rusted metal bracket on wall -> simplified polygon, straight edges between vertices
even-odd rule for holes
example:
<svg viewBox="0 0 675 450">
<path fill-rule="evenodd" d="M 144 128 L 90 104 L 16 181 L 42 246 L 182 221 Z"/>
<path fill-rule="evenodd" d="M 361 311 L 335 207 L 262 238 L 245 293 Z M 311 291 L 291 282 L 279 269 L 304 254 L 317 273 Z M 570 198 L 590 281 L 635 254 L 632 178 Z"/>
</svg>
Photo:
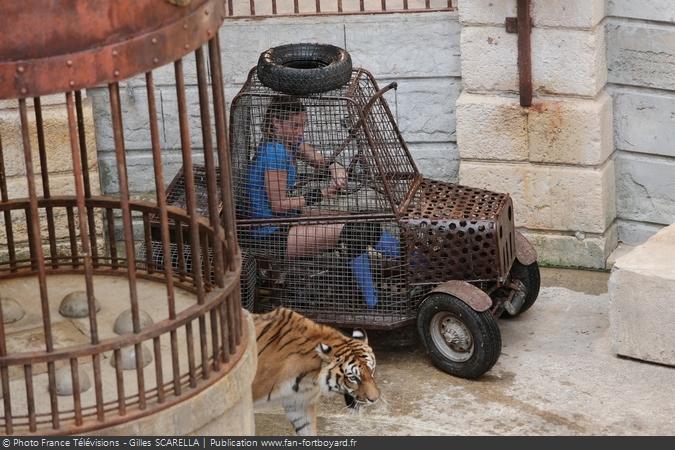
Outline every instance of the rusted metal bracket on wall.
<svg viewBox="0 0 675 450">
<path fill-rule="evenodd" d="M 524 107 L 529 107 L 532 103 L 532 74 L 531 51 L 531 31 L 532 27 L 531 10 L 531 0 L 517 0 L 517 17 L 507 17 L 505 23 L 507 33 L 518 33 L 518 57 L 519 79 L 520 105 Z"/>
</svg>

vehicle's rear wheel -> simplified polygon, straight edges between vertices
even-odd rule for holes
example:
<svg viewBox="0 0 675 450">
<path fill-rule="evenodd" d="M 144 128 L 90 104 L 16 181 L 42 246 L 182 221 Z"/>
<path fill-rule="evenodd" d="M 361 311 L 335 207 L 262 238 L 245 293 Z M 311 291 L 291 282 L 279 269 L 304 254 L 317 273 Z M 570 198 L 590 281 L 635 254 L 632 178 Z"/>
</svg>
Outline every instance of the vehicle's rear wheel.
<svg viewBox="0 0 675 450">
<path fill-rule="evenodd" d="M 429 353 L 434 364 L 443 371 L 459 377 L 472 379 L 480 376 L 486 372 L 496 363 L 501 351 L 501 335 L 496 320 L 489 311 L 478 312 L 456 297 L 443 293 L 432 293 L 419 306 L 417 321 L 418 331 Z"/>
<path fill-rule="evenodd" d="M 501 317 L 506 318 L 516 317 L 529 309 L 535 302 L 538 296 L 540 288 L 540 271 L 537 261 L 529 265 L 524 265 L 516 260 L 511 269 L 511 280 L 516 286 L 516 291 L 514 298 L 511 302 L 512 308 L 505 309 Z"/>
</svg>

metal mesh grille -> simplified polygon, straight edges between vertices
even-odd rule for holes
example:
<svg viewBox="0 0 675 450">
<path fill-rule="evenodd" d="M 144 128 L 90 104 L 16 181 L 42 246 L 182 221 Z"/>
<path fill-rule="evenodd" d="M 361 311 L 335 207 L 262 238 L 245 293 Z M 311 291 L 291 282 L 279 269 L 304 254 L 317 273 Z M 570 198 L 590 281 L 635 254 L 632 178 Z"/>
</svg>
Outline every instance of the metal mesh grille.
<svg viewBox="0 0 675 450">
<path fill-rule="evenodd" d="M 512 215 L 512 202 L 508 195 L 436 181 L 424 180 L 418 189 L 403 221 L 403 234 L 411 252 L 410 279 L 412 283 L 436 283 L 452 279 L 461 279 L 475 281 L 499 279 L 505 280 L 514 257 L 515 239 Z"/>
<path fill-rule="evenodd" d="M 242 254 L 242 269 L 240 278 L 241 300 L 242 307 L 254 313 L 256 289 L 256 263 L 255 258 L 247 254 Z"/>
<path fill-rule="evenodd" d="M 209 217 L 208 206 L 207 173 L 204 165 L 193 164 L 193 172 L 195 189 L 196 205 L 196 210 L 198 214 L 204 217 Z M 185 178 L 182 167 L 172 181 L 167 190 L 166 200 L 168 205 L 183 209 L 187 208 L 185 184 Z M 217 182 L 217 186 L 221 183 L 219 167 L 215 167 Z M 222 211 L 222 200 L 218 192 L 218 209 Z"/>
<path fill-rule="evenodd" d="M 170 243 L 170 248 L 169 252 L 173 270 L 179 273 L 191 274 L 193 266 L 192 257 L 192 251 L 190 245 L 186 244 L 182 245 L 182 259 L 178 244 L 174 243 Z M 137 257 L 138 261 L 148 261 L 144 264 L 139 264 L 140 267 L 152 266 L 155 268 L 162 268 L 164 265 L 164 254 L 161 242 L 155 241 L 151 241 L 152 252 L 148 256 L 146 243 L 142 242 L 138 244 Z M 208 260 L 210 268 L 213 264 L 213 252 L 210 248 L 208 251 Z M 211 282 L 215 281 L 214 280 L 212 271 L 209 276 Z M 199 263 L 203 264 L 203 256 Z"/>
</svg>

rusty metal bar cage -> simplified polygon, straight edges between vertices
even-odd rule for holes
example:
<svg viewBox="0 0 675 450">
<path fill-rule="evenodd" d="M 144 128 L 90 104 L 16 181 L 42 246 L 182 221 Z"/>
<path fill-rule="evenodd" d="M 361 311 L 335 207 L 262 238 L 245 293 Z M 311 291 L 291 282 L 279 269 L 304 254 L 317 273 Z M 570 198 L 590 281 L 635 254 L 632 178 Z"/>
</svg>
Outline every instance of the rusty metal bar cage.
<svg viewBox="0 0 675 450">
<path fill-rule="evenodd" d="M 451 11 L 456 10 L 456 0 L 227 0 L 228 18 L 303 16 L 330 15 L 371 14 L 392 13 L 409 13 Z"/>
<path fill-rule="evenodd" d="M 119 424 L 163 410 L 202 391 L 223 377 L 243 354 L 244 340 L 239 283 L 241 260 L 237 245 L 229 177 L 217 177 L 217 165 L 229 174 L 229 153 L 219 45 L 217 30 L 227 14 L 227 2 L 206 0 L 187 2 L 148 0 L 126 0 L 93 2 L 30 0 L 1 5 L 0 28 L 7 31 L 0 43 L 0 101 L 5 109 L 0 122 L 0 293 L 0 372 L 3 412 L 0 416 L 0 430 L 6 434 L 74 434 Z M 145 196 L 133 196 L 129 174 L 129 132 L 144 134 L 151 143 L 153 191 Z M 97 137 L 109 139 L 114 149 L 114 169 L 105 174 L 119 187 L 116 195 L 99 195 L 96 161 L 91 157 L 92 102 L 100 109 L 96 119 Z M 167 206 L 164 152 L 179 150 L 186 196 L 180 205 Z M 52 103 L 65 103 L 68 139 L 63 144 L 50 139 Z M 136 91 L 135 109 L 125 107 L 131 82 Z M 170 84 L 176 102 L 161 102 L 161 94 Z M 70 310 L 64 296 L 81 300 L 78 311 Z M 56 174 L 49 167 L 56 162 L 68 169 Z M 166 140 L 167 128 L 178 133 L 177 141 Z M 201 198 L 196 197 L 195 183 L 206 185 Z M 172 234 L 186 238 L 186 242 L 173 242 Z M 196 161 L 202 171 L 195 178 Z"/>
</svg>

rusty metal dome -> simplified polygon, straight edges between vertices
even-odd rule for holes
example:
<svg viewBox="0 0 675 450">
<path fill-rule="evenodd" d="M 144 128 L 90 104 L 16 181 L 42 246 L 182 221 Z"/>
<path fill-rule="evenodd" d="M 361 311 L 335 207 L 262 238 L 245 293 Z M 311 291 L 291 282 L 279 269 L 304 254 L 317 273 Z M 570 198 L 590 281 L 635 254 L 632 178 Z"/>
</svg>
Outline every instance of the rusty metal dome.
<svg viewBox="0 0 675 450">
<path fill-rule="evenodd" d="M 0 18 L 0 29 L 5 30 L 0 41 L 0 99 L 32 97 L 80 89 L 127 78 L 174 61 L 213 37 L 225 17 L 226 2 L 210 0 L 101 0 L 89 2 L 70 0 L 55 2 L 48 0 L 27 0 L 20 2 L 2 2 Z"/>
</svg>

